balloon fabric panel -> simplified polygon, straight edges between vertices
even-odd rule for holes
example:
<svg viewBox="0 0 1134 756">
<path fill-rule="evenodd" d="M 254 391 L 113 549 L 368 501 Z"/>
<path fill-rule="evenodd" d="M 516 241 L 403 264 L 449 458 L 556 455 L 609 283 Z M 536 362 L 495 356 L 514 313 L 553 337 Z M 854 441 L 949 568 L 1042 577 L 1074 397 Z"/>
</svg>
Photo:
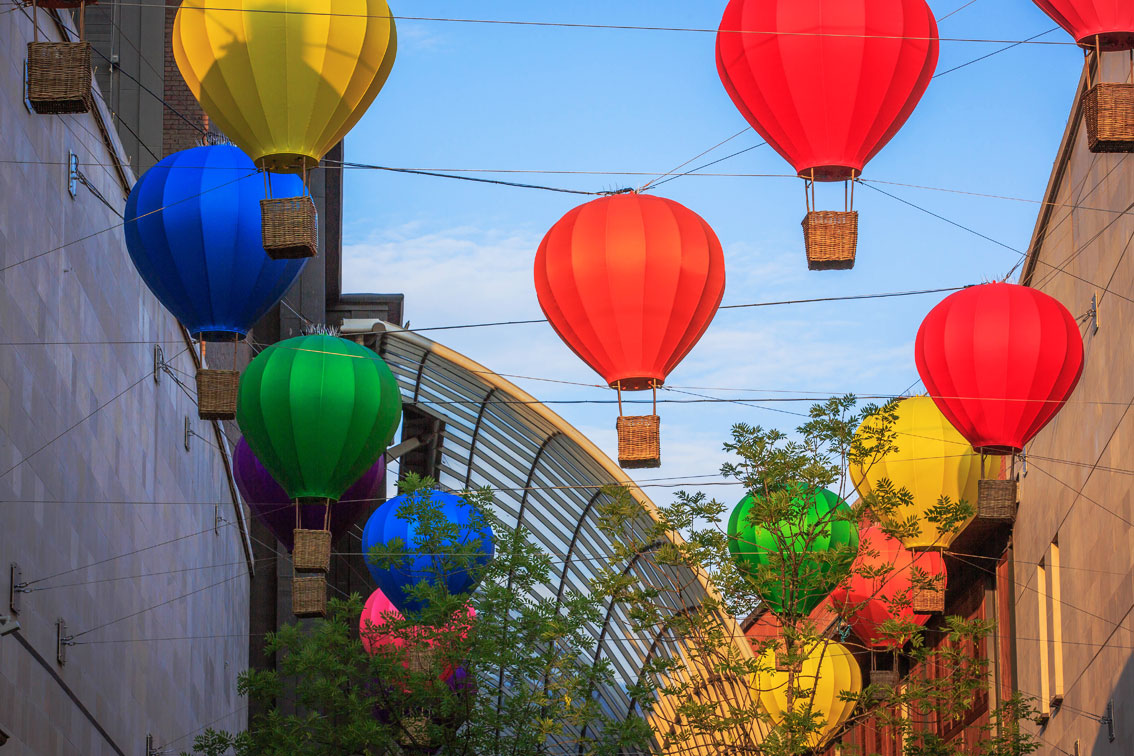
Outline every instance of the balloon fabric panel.
<svg viewBox="0 0 1134 756">
<path fill-rule="evenodd" d="M 836 511 L 847 506 L 835 493 L 820 488 L 813 493 L 793 492 L 792 503 L 797 512 L 793 518 L 779 523 L 770 528 L 749 522 L 748 517 L 757 500 L 749 494 L 734 508 L 728 523 L 729 551 L 741 571 L 748 574 L 755 586 L 756 580 L 750 573 L 770 565 L 772 556 L 785 547 L 790 553 L 799 555 L 799 574 L 792 576 L 785 574 L 778 584 L 757 585 L 761 598 L 778 614 L 805 616 L 818 606 L 844 577 L 852 562 L 859 543 L 857 526 L 845 518 L 836 516 Z M 838 564 L 807 556 L 811 554 L 818 554 L 844 548 L 848 553 Z"/>
<path fill-rule="evenodd" d="M 1057 414 L 1076 387 L 1083 368 L 1083 342 L 1074 318 L 1060 302 L 1037 290 L 1013 284 L 997 283 L 970 287 L 947 297 L 928 314 L 919 329 L 914 351 L 918 372 L 941 411 L 974 448 L 996 453 L 1017 452 Z"/>
<path fill-rule="evenodd" d="M 646 195 L 627 194 L 605 197 L 573 209 L 551 228 L 541 244 L 535 260 L 535 283 L 541 306 L 554 330 L 575 353 L 614 387 L 621 381 L 625 390 L 647 390 L 653 380 L 659 385 L 702 336 L 720 304 L 724 288 L 724 257 L 716 236 L 699 216 L 676 202 Z"/>
<path fill-rule="evenodd" d="M 384 0 L 234 0 L 186 0 L 177 13 L 173 37 L 174 57 L 191 91 L 221 130 L 249 153 L 258 165 L 266 164 L 278 170 L 300 171 L 305 163 L 309 169 L 352 128 L 377 95 L 389 75 L 396 52 L 396 33 L 390 11 Z"/>
<path fill-rule="evenodd" d="M 295 506 L 285 491 L 256 457 L 245 439 L 241 437 L 233 453 L 233 473 L 239 491 L 255 517 L 269 529 L 274 537 L 290 552 L 293 547 L 293 530 L 296 526 Z M 341 500 L 332 506 L 330 514 L 330 529 L 333 541 L 337 540 L 378 500 L 384 497 L 385 459 L 381 454 L 376 463 L 346 491 Z M 323 529 L 324 509 L 317 506 L 304 506 L 301 510 L 301 527 L 307 529 Z"/>
<path fill-rule="evenodd" d="M 265 197 L 262 179 L 248 157 L 231 145 L 218 145 L 188 149 L 171 155 L 158 162 L 137 181 L 128 198 L 125 213 L 124 233 L 130 256 L 143 280 L 163 305 L 195 336 L 228 341 L 243 335 L 283 296 L 305 266 L 305 260 L 271 260 L 262 247 L 259 200 Z M 295 176 L 278 176 L 274 179 L 290 191 L 302 191 L 302 184 Z"/>
<path fill-rule="evenodd" d="M 400 421 L 401 405 L 397 384 L 387 366 L 373 352 L 345 339 L 322 335 L 298 337 L 271 346 L 253 360 L 241 380 L 237 419 L 251 449 L 292 498 L 329 498 L 335 500 L 373 464 L 388 445 Z"/>
<path fill-rule="evenodd" d="M 1078 42 L 1093 49 L 1096 35 L 1101 35 L 1100 46 L 1103 51 L 1129 50 L 1134 44 L 1134 5 L 1126 0 L 1034 0 L 1035 4 L 1046 13 Z"/>
<path fill-rule="evenodd" d="M 816 180 L 842 180 L 861 173 L 866 163 L 891 140 L 911 114 L 927 88 L 936 67 L 939 45 L 935 19 L 924 0 L 732 0 L 726 8 L 717 38 L 718 72 L 730 97 L 754 129 L 805 178 L 816 168 Z"/>
<path fill-rule="evenodd" d="M 928 576 L 941 578 L 944 587 L 945 563 L 939 552 L 912 553 L 901 542 L 889 536 L 879 527 L 873 526 L 860 530 L 860 550 L 853 572 L 831 595 L 832 603 L 843 610 L 852 612 L 849 623 L 859 638 L 872 648 L 888 648 L 890 643 L 878 630 L 881 625 L 890 619 L 909 621 L 924 626 L 930 617 L 926 614 L 915 614 L 909 602 L 913 591 L 913 571 L 915 567 Z"/>
<path fill-rule="evenodd" d="M 812 647 L 795 678 L 795 688 L 804 691 L 804 695 L 796 695 L 789 707 L 788 696 L 790 678 L 788 672 L 775 669 L 775 650 L 769 649 L 762 657 L 760 663 L 762 670 L 752 677 L 759 704 L 768 715 L 774 726 L 782 722 L 787 712 L 813 713 L 823 720 L 818 730 L 809 737 L 809 745 L 816 749 L 837 732 L 856 707 L 855 697 L 862 691 L 862 676 L 857 662 L 846 647 L 833 641 L 825 641 Z M 842 700 L 842 693 L 850 694 L 850 700 Z"/>
<path fill-rule="evenodd" d="M 896 410 L 897 419 L 890 430 L 896 435 L 896 449 L 880 459 L 850 466 L 850 475 L 859 495 L 866 500 L 885 478 L 895 487 L 907 489 L 912 497 L 911 506 L 895 506 L 891 512 L 874 512 L 882 522 L 897 525 L 914 518 L 922 526 L 919 534 L 901 540 L 910 549 L 947 548 L 971 520 L 960 523 L 950 533 L 939 533 L 935 524 L 928 522 L 927 515 L 944 495 L 954 504 L 963 501 L 975 509 L 980 475 L 980 459 L 965 439 L 951 424 L 929 396 L 919 396 L 899 400 Z M 879 420 L 867 418 L 858 432 L 879 425 Z"/>
<path fill-rule="evenodd" d="M 408 590 L 423 580 L 434 585 L 440 565 L 438 556 L 413 553 L 417 546 L 417 522 L 398 517 L 398 511 L 407 504 L 407 495 L 402 495 L 383 503 L 371 516 L 364 528 L 362 543 L 364 555 L 400 537 L 408 554 L 402 563 L 389 566 L 371 564 L 367 559 L 367 566 L 373 578 L 385 595 L 403 611 L 421 611 L 425 603 L 408 596 Z M 489 526 L 480 532 L 473 532 L 470 506 L 460 496 L 440 491 L 429 491 L 430 504 L 437 507 L 448 521 L 460 529 L 460 543 L 464 544 L 479 541 L 479 555 L 475 562 L 484 565 L 491 559 L 494 552 L 493 532 Z M 444 580 L 448 593 L 454 595 L 468 592 L 473 586 L 473 578 L 465 568 L 445 573 Z"/>
</svg>

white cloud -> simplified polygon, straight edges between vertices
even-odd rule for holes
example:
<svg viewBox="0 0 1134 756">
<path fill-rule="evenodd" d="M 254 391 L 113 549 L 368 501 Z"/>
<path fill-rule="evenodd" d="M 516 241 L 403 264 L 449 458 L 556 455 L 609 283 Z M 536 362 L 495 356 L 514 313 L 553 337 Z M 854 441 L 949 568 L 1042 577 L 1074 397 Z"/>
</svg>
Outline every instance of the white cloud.
<svg viewBox="0 0 1134 756">
<path fill-rule="evenodd" d="M 723 398 L 770 396 L 740 391 L 750 389 L 814 392 L 817 401 L 832 393 L 895 391 L 912 370 L 912 344 L 893 345 L 892 334 L 875 328 L 876 312 L 865 306 L 852 308 L 808 304 L 807 308 L 773 307 L 722 311 L 701 342 L 670 378 L 669 386 L 730 388 L 728 392 L 697 391 Z M 534 290 L 532 267 L 538 237 L 471 227 L 431 229 L 415 222 L 381 232 L 344 248 L 344 288 L 349 291 L 399 291 L 406 295 L 406 315 L 415 329 L 443 325 L 543 318 Z M 633 472 L 636 480 L 673 476 L 689 479 L 693 490 L 701 476 L 716 474 L 725 458 L 721 448 L 733 423 L 740 421 L 791 430 L 803 419 L 783 412 L 806 412 L 808 402 L 769 404 L 762 408 L 732 404 L 660 404 L 662 418 L 663 468 Z M 546 324 L 427 332 L 423 333 L 500 373 L 597 385 L 602 380 L 569 350 Z M 728 304 L 790 297 L 775 296 L 806 275 L 797 251 L 763 255 L 754 246 L 739 244 L 730 246 Z M 553 404 L 549 405 L 615 459 L 614 404 Z M 583 386 L 510 378 L 540 400 L 612 400 L 612 392 Z M 706 492 L 730 502 L 739 493 L 730 487 L 707 487 Z M 646 489 L 657 502 L 669 501 L 675 488 Z M 665 392 L 659 398 L 692 399 L 676 392 Z"/>
</svg>

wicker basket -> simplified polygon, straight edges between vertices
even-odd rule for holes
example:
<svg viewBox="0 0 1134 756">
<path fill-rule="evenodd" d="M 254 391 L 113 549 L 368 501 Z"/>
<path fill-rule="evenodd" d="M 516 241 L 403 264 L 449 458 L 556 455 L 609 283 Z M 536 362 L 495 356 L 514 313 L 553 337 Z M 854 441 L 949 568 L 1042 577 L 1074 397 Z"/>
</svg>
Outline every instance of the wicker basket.
<svg viewBox="0 0 1134 756">
<path fill-rule="evenodd" d="M 945 609 L 945 591 L 942 586 L 930 587 L 914 588 L 911 595 L 911 608 L 915 613 L 924 614 L 944 613 Z"/>
<path fill-rule="evenodd" d="M 1011 522 L 1015 520 L 1017 497 L 1017 482 L 1013 480 L 979 480 L 978 485 L 977 519 L 986 521 Z"/>
<path fill-rule="evenodd" d="M 297 528 L 293 530 L 294 543 L 293 552 L 293 561 L 294 569 L 298 572 L 317 572 L 324 573 L 328 571 L 330 566 L 331 544 L 331 534 L 329 530 L 310 530 Z"/>
<path fill-rule="evenodd" d="M 408 650 L 408 662 L 410 671 L 415 674 L 425 674 L 431 669 L 436 653 L 436 649 L 428 647 L 415 647 Z"/>
<path fill-rule="evenodd" d="M 309 196 L 261 200 L 262 237 L 264 249 L 272 259 L 298 259 L 315 257 L 318 248 L 316 207 Z"/>
<path fill-rule="evenodd" d="M 292 605 L 293 613 L 297 618 L 318 617 L 324 617 L 326 613 L 326 582 L 322 575 L 297 576 L 292 579 Z"/>
<path fill-rule="evenodd" d="M 91 46 L 88 41 L 76 42 L 30 42 L 27 50 L 28 100 L 37 114 L 64 114 L 89 112 L 93 107 L 92 90 Z"/>
<path fill-rule="evenodd" d="M 869 684 L 892 690 L 898 686 L 900 678 L 899 672 L 895 669 L 877 669 L 869 671 Z"/>
<path fill-rule="evenodd" d="M 196 379 L 199 418 L 206 420 L 232 420 L 236 418 L 237 400 L 239 381 L 239 372 L 235 370 L 209 369 L 198 369 Z"/>
<path fill-rule="evenodd" d="M 400 724 L 406 733 L 398 738 L 399 744 L 404 749 L 414 752 L 428 753 L 433 751 L 429 738 L 429 718 L 422 716 L 418 717 L 403 717 Z"/>
<path fill-rule="evenodd" d="M 802 222 L 808 265 L 809 270 L 846 270 L 854 267 L 858 234 L 858 211 L 809 211 Z"/>
<path fill-rule="evenodd" d="M 619 416 L 616 425 L 618 440 L 618 449 L 619 465 L 626 469 L 653 468 L 660 467 L 660 415 L 647 415 L 643 416 Z"/>
<path fill-rule="evenodd" d="M 1086 124 L 1089 150 L 1093 153 L 1127 153 L 1134 152 L 1134 84 L 1118 83 L 1098 83 L 1084 93 L 1082 101 Z"/>
</svg>

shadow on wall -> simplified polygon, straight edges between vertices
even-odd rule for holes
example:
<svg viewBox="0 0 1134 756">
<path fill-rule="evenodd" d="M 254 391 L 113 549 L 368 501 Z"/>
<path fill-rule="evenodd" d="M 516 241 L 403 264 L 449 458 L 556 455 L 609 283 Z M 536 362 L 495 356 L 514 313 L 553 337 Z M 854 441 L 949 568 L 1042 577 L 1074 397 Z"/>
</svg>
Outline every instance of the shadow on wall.
<svg viewBox="0 0 1134 756">
<path fill-rule="evenodd" d="M 1126 756 L 1134 752 L 1134 656 L 1129 656 L 1113 690 L 1105 699 L 1099 698 L 1099 711 L 1091 711 L 1089 713 L 1071 712 L 1089 719 L 1093 716 L 1102 718 L 1108 715 L 1106 701 L 1113 701 L 1112 721 L 1097 723 L 1098 732 L 1089 751 L 1083 752 L 1083 756 Z"/>
</svg>

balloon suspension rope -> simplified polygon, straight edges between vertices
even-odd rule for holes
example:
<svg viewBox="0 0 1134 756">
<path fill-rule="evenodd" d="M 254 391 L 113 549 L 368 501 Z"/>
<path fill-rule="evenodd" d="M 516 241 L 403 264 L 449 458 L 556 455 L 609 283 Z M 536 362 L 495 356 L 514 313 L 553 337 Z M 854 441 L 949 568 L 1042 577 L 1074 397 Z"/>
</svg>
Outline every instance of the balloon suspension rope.
<svg viewBox="0 0 1134 756">
<path fill-rule="evenodd" d="M 649 384 L 652 390 L 652 414 L 657 416 L 657 390 L 658 384 L 656 379 L 650 379 Z M 617 392 L 619 416 L 623 417 L 622 392 L 621 382 L 619 379 L 615 385 Z"/>
</svg>

